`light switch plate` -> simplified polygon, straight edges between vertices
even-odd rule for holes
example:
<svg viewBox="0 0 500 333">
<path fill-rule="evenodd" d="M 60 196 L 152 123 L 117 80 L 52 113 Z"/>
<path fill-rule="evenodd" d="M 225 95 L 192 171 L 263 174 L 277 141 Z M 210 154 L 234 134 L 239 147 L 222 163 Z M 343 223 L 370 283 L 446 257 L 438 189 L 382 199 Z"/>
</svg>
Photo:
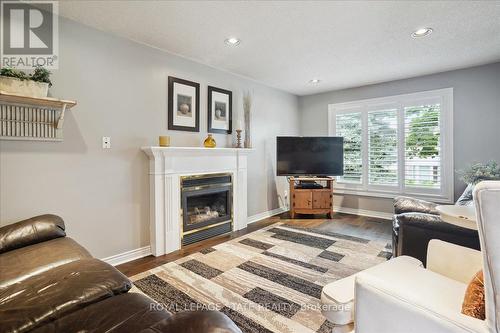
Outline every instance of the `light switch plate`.
<svg viewBox="0 0 500 333">
<path fill-rule="evenodd" d="M 111 147 L 111 138 L 109 137 L 102 137 L 102 148 L 105 149 L 110 149 Z"/>
</svg>

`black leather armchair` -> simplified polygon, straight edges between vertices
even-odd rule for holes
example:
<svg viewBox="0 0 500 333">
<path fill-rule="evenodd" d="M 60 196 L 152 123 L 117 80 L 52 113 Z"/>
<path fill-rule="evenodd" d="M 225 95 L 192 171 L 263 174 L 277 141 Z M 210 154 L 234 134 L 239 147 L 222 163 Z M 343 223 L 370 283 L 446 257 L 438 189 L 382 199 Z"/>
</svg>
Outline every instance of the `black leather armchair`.
<svg viewBox="0 0 500 333">
<path fill-rule="evenodd" d="M 417 258 L 426 264 L 427 249 L 430 239 L 437 239 L 478 250 L 480 249 L 479 236 L 477 231 L 452 225 L 443 221 L 436 210 L 436 204 L 431 202 L 408 197 L 396 197 L 394 203 L 395 214 L 393 218 L 393 231 L 392 240 L 393 256 L 408 255 Z M 469 186 L 464 193 L 459 199 L 456 204 L 463 205 L 469 205 L 472 201 L 472 186 Z"/>
</svg>

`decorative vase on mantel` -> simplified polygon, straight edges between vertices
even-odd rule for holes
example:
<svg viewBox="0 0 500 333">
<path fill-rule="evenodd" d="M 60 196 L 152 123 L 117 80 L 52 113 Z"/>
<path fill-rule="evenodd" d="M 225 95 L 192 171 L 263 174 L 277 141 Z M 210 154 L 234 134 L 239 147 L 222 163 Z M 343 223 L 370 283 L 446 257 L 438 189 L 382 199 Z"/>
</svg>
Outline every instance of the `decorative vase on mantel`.
<svg viewBox="0 0 500 333">
<path fill-rule="evenodd" d="M 216 146 L 216 142 L 212 135 L 213 134 L 208 134 L 207 138 L 204 141 L 204 147 L 207 148 L 215 148 Z"/>
<path fill-rule="evenodd" d="M 243 108 L 244 112 L 245 130 L 244 148 L 251 148 L 251 142 L 250 127 L 251 113 L 252 97 L 249 91 L 243 94 Z"/>
</svg>

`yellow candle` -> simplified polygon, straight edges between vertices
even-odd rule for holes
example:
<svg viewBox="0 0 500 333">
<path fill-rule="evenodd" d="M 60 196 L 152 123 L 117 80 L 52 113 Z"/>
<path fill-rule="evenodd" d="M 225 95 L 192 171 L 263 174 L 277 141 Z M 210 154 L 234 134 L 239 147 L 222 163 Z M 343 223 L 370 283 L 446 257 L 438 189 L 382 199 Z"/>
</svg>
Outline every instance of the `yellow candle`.
<svg viewBox="0 0 500 333">
<path fill-rule="evenodd" d="M 170 145 L 170 137 L 168 136 L 159 136 L 159 146 L 164 147 L 169 147 Z"/>
</svg>

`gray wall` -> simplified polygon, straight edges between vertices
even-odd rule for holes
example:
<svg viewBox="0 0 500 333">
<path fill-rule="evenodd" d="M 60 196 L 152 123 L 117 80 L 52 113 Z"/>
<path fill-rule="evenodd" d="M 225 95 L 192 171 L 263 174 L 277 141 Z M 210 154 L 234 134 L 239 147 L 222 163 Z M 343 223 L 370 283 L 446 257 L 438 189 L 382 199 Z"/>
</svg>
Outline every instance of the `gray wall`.
<svg viewBox="0 0 500 333">
<path fill-rule="evenodd" d="M 142 145 L 157 145 L 157 135 L 171 135 L 173 146 L 201 146 L 207 131 L 206 121 L 207 85 L 212 85 L 233 91 L 233 114 L 236 119 L 241 111 L 242 92 L 250 90 L 254 97 L 252 133 L 255 152 L 249 157 L 248 192 L 248 214 L 253 215 L 279 207 L 278 193 L 287 188 L 283 179 L 276 180 L 274 169 L 275 135 L 298 135 L 299 128 L 298 97 L 218 70 L 62 19 L 60 27 L 60 70 L 54 71 L 51 95 L 78 101 L 77 107 L 67 113 L 64 130 L 65 140 L 61 143 L 49 143 L 0 141 L 0 222 L 6 224 L 41 213 L 53 213 L 61 215 L 65 219 L 69 235 L 87 247 L 95 256 L 105 257 L 141 247 L 149 244 L 149 180 L 147 174 L 148 167 L 146 155 L 139 150 Z M 201 83 L 201 133 L 167 131 L 167 78 L 170 75 Z M 214 135 L 219 146 L 231 146 L 234 136 Z M 112 149 L 102 150 L 101 136 L 112 136 Z"/>
<path fill-rule="evenodd" d="M 450 87 L 454 87 L 454 170 L 462 169 L 472 162 L 483 162 L 493 159 L 500 162 L 500 63 L 493 64 L 396 81 L 306 96 L 299 98 L 299 107 L 301 111 L 301 135 L 328 135 L 328 104 L 395 95 Z M 385 212 L 392 212 L 392 199 L 385 199 L 355 196 L 338 196 L 336 201 L 345 207 Z M 459 196 L 465 187 L 455 173 L 455 197 Z"/>
</svg>

